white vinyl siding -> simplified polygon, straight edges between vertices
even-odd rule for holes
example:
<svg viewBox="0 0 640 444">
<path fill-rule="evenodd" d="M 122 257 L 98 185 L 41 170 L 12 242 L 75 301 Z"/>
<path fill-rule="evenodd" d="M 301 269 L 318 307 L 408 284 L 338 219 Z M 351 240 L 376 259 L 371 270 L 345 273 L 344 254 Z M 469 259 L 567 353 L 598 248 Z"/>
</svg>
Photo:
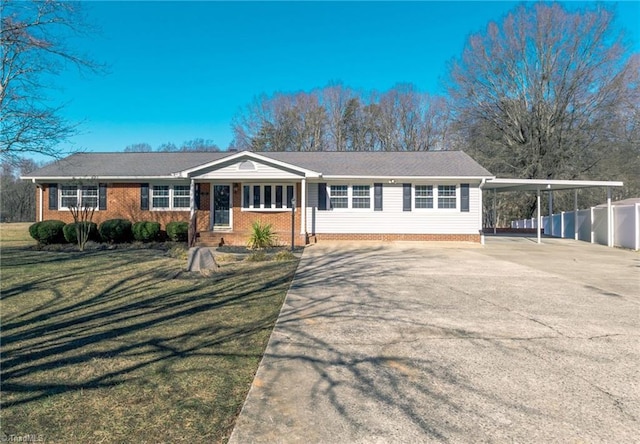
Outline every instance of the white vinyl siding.
<svg viewBox="0 0 640 444">
<path fill-rule="evenodd" d="M 298 180 L 303 177 L 299 172 L 283 169 L 282 167 L 270 165 L 253 160 L 237 161 L 228 165 L 221 166 L 217 169 L 193 176 L 196 179 L 224 179 L 232 181 L 252 180 L 257 181 Z"/>
<path fill-rule="evenodd" d="M 352 233 L 365 234 L 369 233 L 404 234 L 480 234 L 480 192 L 477 183 L 470 183 L 469 190 L 469 212 L 459 212 L 460 203 L 456 203 L 458 209 L 438 209 L 434 199 L 434 208 L 429 209 L 412 208 L 412 211 L 403 211 L 403 184 L 398 182 L 391 184 L 384 182 L 382 190 L 383 196 L 383 211 L 364 211 L 360 209 L 318 210 L 318 188 L 315 183 L 308 186 L 308 198 L 306 218 L 308 233 L 328 233 L 347 234 Z M 456 199 L 459 201 L 460 191 L 459 183 L 441 183 L 421 184 L 413 184 L 412 203 L 415 203 L 415 185 L 422 185 L 431 186 L 434 194 L 437 194 L 437 185 L 449 185 L 455 187 Z M 326 187 L 330 188 L 331 182 Z"/>
</svg>

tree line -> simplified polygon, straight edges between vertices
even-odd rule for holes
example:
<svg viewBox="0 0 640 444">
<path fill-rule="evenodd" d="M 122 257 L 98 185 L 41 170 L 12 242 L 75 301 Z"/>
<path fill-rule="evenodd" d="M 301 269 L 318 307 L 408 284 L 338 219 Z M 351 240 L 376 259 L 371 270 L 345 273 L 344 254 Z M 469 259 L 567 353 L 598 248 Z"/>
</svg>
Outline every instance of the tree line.
<svg viewBox="0 0 640 444">
<path fill-rule="evenodd" d="M 154 151 L 161 152 L 176 152 L 199 151 L 210 151 L 215 152 L 220 151 L 219 146 L 209 139 L 198 138 L 186 141 L 180 145 L 177 145 L 171 142 L 164 143 L 158 146 Z M 153 152 L 154 150 L 152 146 L 148 143 L 144 142 L 145 143 L 137 143 L 128 145 L 124 148 L 124 152 Z"/>
<path fill-rule="evenodd" d="M 446 148 L 446 139 L 450 122 L 450 113 L 443 98 L 418 91 L 413 84 L 399 84 L 384 92 L 363 92 L 338 83 L 308 92 L 278 93 L 272 96 L 260 95 L 233 118 L 232 127 L 234 136 L 233 147 L 239 150 L 266 151 L 423 151 Z"/>
</svg>

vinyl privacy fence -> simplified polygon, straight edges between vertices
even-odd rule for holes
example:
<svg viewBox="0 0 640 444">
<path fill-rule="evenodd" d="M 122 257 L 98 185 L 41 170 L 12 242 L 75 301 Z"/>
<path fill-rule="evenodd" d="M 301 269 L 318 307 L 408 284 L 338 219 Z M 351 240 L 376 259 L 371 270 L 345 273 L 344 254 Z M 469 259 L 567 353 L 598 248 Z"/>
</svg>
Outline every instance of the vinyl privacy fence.
<svg viewBox="0 0 640 444">
<path fill-rule="evenodd" d="M 568 238 L 606 245 L 608 245 L 608 230 L 607 207 L 590 207 L 592 208 L 569 212 L 564 212 L 542 217 L 542 227 L 544 234 L 555 237 Z M 619 247 L 640 250 L 640 203 L 629 205 L 612 205 L 612 217 L 613 245 Z M 537 218 L 511 221 L 511 228 L 518 228 L 537 229 Z"/>
</svg>

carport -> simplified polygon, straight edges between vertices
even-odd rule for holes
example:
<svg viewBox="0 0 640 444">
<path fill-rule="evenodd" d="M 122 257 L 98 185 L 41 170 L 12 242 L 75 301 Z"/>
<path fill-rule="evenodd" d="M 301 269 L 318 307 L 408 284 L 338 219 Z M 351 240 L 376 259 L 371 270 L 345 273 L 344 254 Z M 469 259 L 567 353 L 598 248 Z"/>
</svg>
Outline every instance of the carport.
<svg viewBox="0 0 640 444">
<path fill-rule="evenodd" d="M 499 192 L 524 191 L 536 191 L 537 203 L 537 243 L 541 244 L 541 227 L 542 223 L 541 204 L 541 193 L 544 191 L 549 193 L 549 216 L 553 215 L 553 192 L 563 190 L 574 190 L 574 210 L 577 219 L 578 205 L 578 190 L 585 188 L 606 188 L 607 192 L 607 224 L 608 228 L 607 239 L 607 245 L 613 248 L 613 231 L 612 220 L 611 189 L 614 187 L 622 187 L 624 182 L 618 181 L 604 181 L 570 180 L 534 179 L 517 179 L 495 178 L 486 181 L 483 187 L 484 190 L 493 191 L 494 197 Z M 496 215 L 497 213 L 495 197 L 493 203 L 494 221 L 497 220 Z M 553 237 L 553 224 L 551 224 L 551 234 Z M 494 224 L 494 235 L 496 231 L 495 222 Z M 577 240 L 577 231 L 574 236 Z"/>
</svg>

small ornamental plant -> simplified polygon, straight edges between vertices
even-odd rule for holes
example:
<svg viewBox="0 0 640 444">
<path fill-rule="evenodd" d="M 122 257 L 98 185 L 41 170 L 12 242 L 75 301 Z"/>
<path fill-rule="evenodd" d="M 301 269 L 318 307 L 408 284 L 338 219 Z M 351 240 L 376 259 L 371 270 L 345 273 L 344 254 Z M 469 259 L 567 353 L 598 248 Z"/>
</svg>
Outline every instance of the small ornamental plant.
<svg viewBox="0 0 640 444">
<path fill-rule="evenodd" d="M 276 242 L 276 236 L 272 229 L 272 224 L 264 224 L 259 221 L 255 221 L 252 225 L 252 232 L 247 245 L 251 249 L 257 249 L 259 250 L 275 246 Z"/>
</svg>

